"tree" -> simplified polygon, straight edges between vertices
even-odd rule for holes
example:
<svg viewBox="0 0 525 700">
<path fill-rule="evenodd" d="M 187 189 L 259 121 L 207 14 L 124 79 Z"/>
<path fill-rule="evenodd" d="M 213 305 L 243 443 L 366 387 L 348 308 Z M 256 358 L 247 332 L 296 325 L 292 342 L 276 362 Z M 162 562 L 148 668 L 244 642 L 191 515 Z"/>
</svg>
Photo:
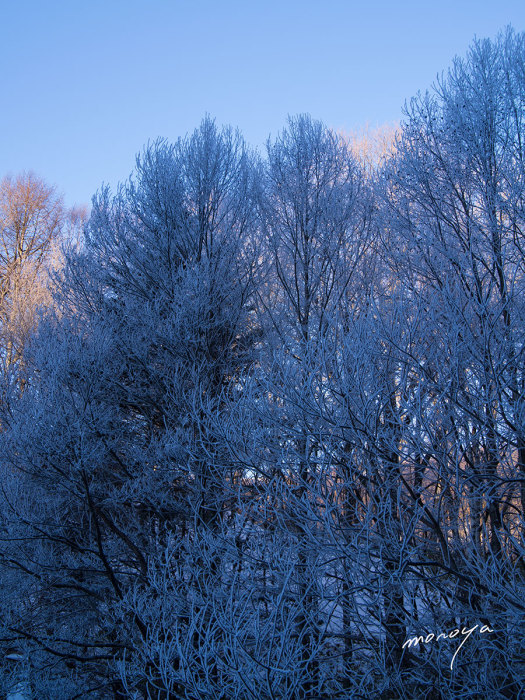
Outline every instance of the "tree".
<svg viewBox="0 0 525 700">
<path fill-rule="evenodd" d="M 0 409 L 0 576 L 4 594 L 0 607 L 0 642 L 4 657 L 25 658 L 28 681 L 39 698 L 235 699 L 336 697 L 517 697 L 524 681 L 523 641 L 516 633 L 523 620 L 525 347 L 524 188 L 525 36 L 508 30 L 494 41 L 476 42 L 431 91 L 412 100 L 394 146 L 378 163 L 365 152 L 361 161 L 346 141 L 307 115 L 294 118 L 268 147 L 265 163 L 249 153 L 240 135 L 206 117 L 196 132 L 172 145 L 160 139 L 143 149 L 131 179 L 113 195 L 105 188 L 95 197 L 83 244 L 69 251 L 57 280 L 53 305 L 23 348 L 24 387 L 8 381 Z M 16 681 L 2 674 L 3 690 Z"/>
<path fill-rule="evenodd" d="M 249 158 L 240 137 L 206 119 L 192 137 L 171 146 L 162 140 L 150 145 L 138 158 L 135 176 L 113 197 L 104 189 L 94 200 L 84 249 L 68 255 L 56 297 L 56 313 L 43 320 L 28 353 L 32 370 L 23 396 L 13 396 L 4 415 L 3 462 L 4 514 L 1 556 L 6 583 L 27 594 L 17 610 L 3 608 L 3 644 L 27 648 L 39 697 L 72 697 L 76 694 L 125 697 L 128 687 L 148 697 L 176 697 L 188 681 L 181 659 L 164 655 L 174 638 L 156 636 L 157 622 L 140 613 L 135 602 L 145 595 L 156 599 L 155 580 L 167 555 L 187 583 L 185 600 L 179 600 L 176 623 L 186 629 L 198 666 L 191 673 L 210 675 L 204 658 L 199 658 L 206 621 L 206 601 L 199 603 L 206 577 L 218 566 L 216 542 L 228 493 L 227 464 L 206 417 L 211 413 L 226 417 L 237 374 L 249 360 L 251 330 L 247 318 L 252 286 L 253 260 L 250 255 L 250 201 L 253 184 Z M 179 538 L 193 541 L 190 557 L 176 556 Z M 200 630 L 190 625 L 190 607 L 203 622 Z M 158 601 L 163 610 L 173 609 L 171 597 Z M 170 669 L 158 667 L 171 657 Z"/>
<path fill-rule="evenodd" d="M 388 223 L 403 257 L 393 261 L 414 306 L 423 309 L 428 321 L 425 341 L 405 350 L 404 366 L 426 393 L 425 403 L 408 408 L 411 441 L 419 442 L 412 455 L 419 485 L 429 483 L 421 497 L 411 497 L 432 510 L 433 537 L 440 535 L 436 566 L 448 572 L 449 593 L 454 590 L 454 607 L 461 618 L 474 617 L 515 620 L 524 614 L 514 592 L 523 589 L 523 547 L 518 532 L 523 532 L 524 483 L 522 436 L 523 394 L 524 308 L 523 206 L 524 188 L 523 113 L 525 102 L 525 37 L 509 29 L 494 41 L 475 41 L 465 60 L 456 59 L 450 72 L 437 83 L 433 92 L 411 100 L 395 157 L 386 172 L 390 218 Z M 502 635 L 491 681 L 506 698 L 515 694 L 519 676 L 509 663 L 510 638 Z M 434 489 L 434 505 L 427 499 Z M 421 569 L 422 581 L 429 574 Z M 465 686 L 473 681 L 467 674 Z"/>
<path fill-rule="evenodd" d="M 30 329 L 34 325 L 36 308 L 46 299 L 45 285 L 39 283 L 39 277 L 61 231 L 64 219 L 64 209 L 60 198 L 55 191 L 32 173 L 26 173 L 15 178 L 5 177 L 0 183 L 0 354 L 4 373 L 19 361 Z"/>
<path fill-rule="evenodd" d="M 316 535 L 316 522 L 324 520 L 314 504 L 323 495 L 319 492 L 329 451 L 320 441 L 321 423 L 310 406 L 323 397 L 329 366 L 322 364 L 323 352 L 337 337 L 337 316 L 343 303 L 357 298 L 370 242 L 371 205 L 364 178 L 347 145 L 335 134 L 307 116 L 290 119 L 287 127 L 273 143 L 268 142 L 268 160 L 262 211 L 270 268 L 267 286 L 260 298 L 266 330 L 265 376 L 262 380 L 274 406 L 268 408 L 268 420 L 273 423 L 272 466 L 267 478 L 282 480 L 281 494 L 286 498 L 277 508 L 287 521 L 282 537 L 292 537 L 296 561 L 287 595 L 294 619 L 293 633 L 288 646 L 299 651 L 294 671 L 297 681 L 296 689 L 288 688 L 289 698 L 296 692 L 307 694 L 328 692 L 318 659 L 326 642 L 326 620 L 321 622 L 322 581 L 326 567 L 322 550 L 322 534 Z"/>
<path fill-rule="evenodd" d="M 394 153 L 396 135 L 399 129 L 398 125 L 385 124 L 381 126 L 373 128 L 367 123 L 364 128 L 348 133 L 343 133 L 341 137 L 347 141 L 354 156 L 363 168 L 370 174 L 379 169 L 384 161 Z"/>
</svg>

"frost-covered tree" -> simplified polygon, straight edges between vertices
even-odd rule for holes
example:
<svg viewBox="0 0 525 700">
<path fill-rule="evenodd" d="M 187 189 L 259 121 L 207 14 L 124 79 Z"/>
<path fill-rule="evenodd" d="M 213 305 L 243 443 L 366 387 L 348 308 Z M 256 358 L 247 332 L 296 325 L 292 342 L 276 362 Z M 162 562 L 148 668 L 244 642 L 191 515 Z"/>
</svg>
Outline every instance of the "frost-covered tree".
<svg viewBox="0 0 525 700">
<path fill-rule="evenodd" d="M 298 663 L 293 667 L 299 681 L 297 687 L 286 695 L 332 692 L 334 687 L 327 685 L 327 671 L 318 664 L 326 642 L 330 614 L 325 607 L 322 581 L 327 567 L 323 545 L 321 489 L 330 458 L 329 448 L 321 437 L 323 424 L 310 402 L 322 401 L 330 368 L 329 362 L 322 364 L 329 349 L 336 354 L 338 312 L 343 302 L 349 307 L 357 300 L 364 275 L 365 259 L 370 246 L 370 225 L 371 205 L 364 177 L 345 142 L 321 123 L 305 116 L 289 120 L 287 127 L 274 142 L 269 142 L 264 197 L 261 207 L 269 269 L 265 287 L 260 290 L 259 303 L 267 338 L 260 379 L 269 397 L 266 406 L 269 433 L 263 433 L 269 467 L 266 478 L 281 484 L 277 492 L 284 498 L 275 517 L 286 538 L 292 537 L 296 557 L 287 592 L 294 622 L 290 627 L 289 646 L 297 648 Z"/>
<path fill-rule="evenodd" d="M 1 579 L 0 634 L 5 690 L 23 679 L 38 697 L 284 699 L 371 697 L 517 697 L 525 676 L 522 639 L 516 634 L 523 621 L 524 553 L 524 183 L 525 38 L 509 29 L 494 41 L 477 41 L 430 92 L 411 101 L 395 143 L 380 163 L 356 160 L 348 143 L 308 115 L 292 118 L 268 147 L 265 162 L 249 154 L 240 136 L 206 118 L 194 133 L 172 145 L 161 139 L 144 148 L 131 179 L 113 195 L 105 188 L 95 198 L 83 245 L 68 254 L 57 285 L 54 310 L 43 317 L 23 356 L 24 388 L 9 382 L 0 405 L 0 575 Z"/>
<path fill-rule="evenodd" d="M 171 689 L 158 665 L 166 663 L 162 645 L 170 646 L 172 639 L 153 640 L 156 621 L 141 615 L 135 602 L 144 594 L 156 605 L 155 572 L 167 556 L 173 563 L 170 573 L 184 577 L 185 598 L 177 600 L 176 621 L 187 628 L 191 645 L 200 648 L 202 631 L 188 626 L 190 608 L 204 616 L 206 601 L 199 603 L 203 576 L 213 576 L 220 552 L 215 540 L 229 493 L 229 477 L 223 449 L 210 428 L 210 415 L 226 416 L 238 373 L 249 363 L 252 328 L 248 317 L 254 270 L 250 239 L 253 177 L 248 155 L 240 137 L 228 129 L 221 131 L 207 118 L 193 136 L 172 146 L 162 141 L 151 144 L 137 160 L 136 173 L 114 198 L 106 189 L 95 198 L 86 233 L 85 252 L 69 256 L 56 302 L 58 311 L 42 322 L 30 353 L 32 371 L 23 397 L 13 396 L 4 414 L 2 477 L 3 490 L 2 575 L 13 596 L 2 609 L 3 644 L 26 649 L 38 697 L 128 696 L 136 689 L 146 697 L 178 697 L 182 691 L 177 674 L 178 660 L 172 659 Z M 191 555 L 182 562 L 169 543 L 194 542 Z"/>
<path fill-rule="evenodd" d="M 503 697 L 514 697 L 522 669 L 515 669 L 513 632 L 524 611 L 518 600 L 523 591 L 523 497 L 524 297 L 523 214 L 524 180 L 525 37 L 509 29 L 494 41 L 475 41 L 465 60 L 458 59 L 431 92 L 413 99 L 407 109 L 407 119 L 397 144 L 397 152 L 385 174 L 389 206 L 389 229 L 400 255 L 390 255 L 391 266 L 413 300 L 407 319 L 423 315 L 424 331 L 417 343 L 403 348 L 405 373 L 412 378 L 406 409 L 405 465 L 412 479 L 409 491 L 414 507 L 422 508 L 419 538 L 424 535 L 428 553 L 434 548 L 433 568 L 415 567 L 416 575 L 439 593 L 459 619 L 492 619 L 500 634 L 488 684 Z M 460 682 L 466 687 L 474 683 L 465 659 Z M 453 680 L 439 678 L 444 688 Z"/>
</svg>

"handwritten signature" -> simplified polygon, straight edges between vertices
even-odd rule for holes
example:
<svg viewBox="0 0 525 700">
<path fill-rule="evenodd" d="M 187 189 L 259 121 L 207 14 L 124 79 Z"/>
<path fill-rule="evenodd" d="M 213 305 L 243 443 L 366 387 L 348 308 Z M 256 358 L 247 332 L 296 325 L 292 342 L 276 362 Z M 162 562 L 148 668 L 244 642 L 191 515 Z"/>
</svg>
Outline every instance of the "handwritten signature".
<svg viewBox="0 0 525 700">
<path fill-rule="evenodd" d="M 438 634 L 430 633 L 425 637 L 422 635 L 412 637 L 407 639 L 402 646 L 403 650 L 407 646 L 410 648 L 419 644 L 427 644 L 433 641 L 440 641 L 440 639 L 453 639 L 459 636 L 460 634 L 464 636 L 463 640 L 455 652 L 450 663 L 450 668 L 453 669 L 454 662 L 459 651 L 467 640 L 480 625 L 478 624 L 470 628 L 463 627 L 461 631 L 457 628 L 447 633 L 442 632 Z M 494 632 L 488 625 L 482 625 L 479 630 L 479 634 Z"/>
</svg>

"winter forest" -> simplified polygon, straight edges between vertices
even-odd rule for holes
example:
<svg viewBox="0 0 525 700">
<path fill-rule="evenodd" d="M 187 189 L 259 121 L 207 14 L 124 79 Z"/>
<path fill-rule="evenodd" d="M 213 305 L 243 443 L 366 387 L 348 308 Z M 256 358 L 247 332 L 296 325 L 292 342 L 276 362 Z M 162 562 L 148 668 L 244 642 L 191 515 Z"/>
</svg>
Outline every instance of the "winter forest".
<svg viewBox="0 0 525 700">
<path fill-rule="evenodd" d="M 115 193 L 104 187 L 94 196 L 89 216 L 67 214 L 52 189 L 30 174 L 1 181 L 0 195 L 0 694 L 30 700 L 172 700 L 493 699 L 522 697 L 525 670 L 525 36 L 509 28 L 492 40 L 475 40 L 430 89 L 407 102 L 404 121 L 391 139 L 362 146 L 307 115 L 292 116 L 262 154 L 248 147 L 239 132 L 206 116 L 194 132 L 174 143 L 156 139 L 144 147 L 128 180 Z"/>
</svg>

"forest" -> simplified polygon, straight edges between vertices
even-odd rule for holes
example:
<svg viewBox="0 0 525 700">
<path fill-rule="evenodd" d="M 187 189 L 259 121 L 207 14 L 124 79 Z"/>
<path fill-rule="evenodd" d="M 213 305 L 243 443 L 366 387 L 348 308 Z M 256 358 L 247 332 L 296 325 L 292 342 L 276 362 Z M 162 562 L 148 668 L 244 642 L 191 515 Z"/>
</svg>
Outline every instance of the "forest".
<svg viewBox="0 0 525 700">
<path fill-rule="evenodd" d="M 525 35 L 508 28 L 493 39 L 476 40 L 429 89 L 406 103 L 404 120 L 393 136 L 362 145 L 305 114 L 291 117 L 262 155 L 247 144 L 239 132 L 206 116 L 194 132 L 173 142 L 150 141 L 137 156 L 135 171 L 115 192 L 103 186 L 93 198 L 90 213 L 67 211 L 53 190 L 31 173 L 1 180 L 0 193 L 0 694 L 42 700 L 201 700 L 492 699 L 522 697 L 525 672 Z"/>
</svg>

